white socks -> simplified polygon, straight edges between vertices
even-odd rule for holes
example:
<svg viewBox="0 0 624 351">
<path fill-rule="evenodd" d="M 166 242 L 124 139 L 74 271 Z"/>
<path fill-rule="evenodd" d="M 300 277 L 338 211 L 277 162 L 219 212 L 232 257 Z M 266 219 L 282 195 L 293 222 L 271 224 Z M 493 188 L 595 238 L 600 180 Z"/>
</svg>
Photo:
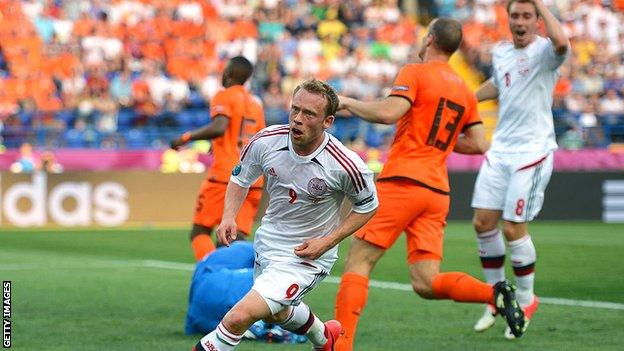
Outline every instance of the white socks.
<svg viewBox="0 0 624 351">
<path fill-rule="evenodd" d="M 508 243 L 512 264 L 515 276 L 517 288 L 516 295 L 517 299 L 521 306 L 525 307 L 529 305 L 533 302 L 534 292 L 534 268 L 536 260 L 536 250 L 529 234 L 527 234 L 520 239 Z"/>
<path fill-rule="evenodd" d="M 505 279 L 504 263 L 505 259 L 505 245 L 503 237 L 499 229 L 497 228 L 487 232 L 477 234 L 477 238 L 479 253 L 484 274 L 487 283 L 494 284 Z"/>
<path fill-rule="evenodd" d="M 242 335 L 236 335 L 230 332 L 220 323 L 219 324 L 216 329 L 201 339 L 200 342 L 204 350 L 211 351 L 230 351 L 235 349 L 235 348 L 240 342 Z M 203 351 L 201 350 L 195 350 L 198 351 Z"/>
<path fill-rule="evenodd" d="M 281 327 L 294 333 L 307 336 L 315 347 L 323 346 L 328 341 L 324 334 L 325 330 L 324 323 L 312 313 L 308 306 L 301 302 L 299 305 L 290 307 L 290 312 L 288 317 L 281 325 Z"/>
</svg>

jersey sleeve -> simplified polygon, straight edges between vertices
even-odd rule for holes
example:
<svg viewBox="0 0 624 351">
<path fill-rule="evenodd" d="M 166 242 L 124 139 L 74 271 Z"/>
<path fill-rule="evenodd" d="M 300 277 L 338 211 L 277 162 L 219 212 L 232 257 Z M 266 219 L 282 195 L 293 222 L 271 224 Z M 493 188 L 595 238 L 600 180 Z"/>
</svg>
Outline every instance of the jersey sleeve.
<svg viewBox="0 0 624 351">
<path fill-rule="evenodd" d="M 346 196 L 351 203 L 353 211 L 359 213 L 367 213 L 377 208 L 379 204 L 374 181 L 374 174 L 364 162 L 357 156 L 355 157 L 350 157 L 357 170 L 350 169 L 343 174 L 344 179 L 343 184 L 345 184 L 344 189 Z"/>
<path fill-rule="evenodd" d="M 264 145 L 254 137 L 242 150 L 240 161 L 233 169 L 229 180 L 242 187 L 247 188 L 251 187 L 262 174 L 262 162 Z"/>
<path fill-rule="evenodd" d="M 563 55 L 558 55 L 555 51 L 552 41 L 548 38 L 547 41 L 543 48 L 542 57 L 547 66 L 548 69 L 552 71 L 558 69 L 563 63 L 566 59 L 571 50 L 568 45 L 567 53 Z"/>
<path fill-rule="evenodd" d="M 222 90 L 217 93 L 212 99 L 210 103 L 210 114 L 212 118 L 219 116 L 224 116 L 232 119 L 233 112 L 232 105 L 232 98 L 230 94 L 229 94 L 227 90 Z"/>
<path fill-rule="evenodd" d="M 468 107 L 466 111 L 467 115 L 466 116 L 466 122 L 462 128 L 462 132 L 467 129 L 474 125 L 483 123 L 478 112 L 478 102 L 475 95 L 471 93 L 469 97 Z"/>
<path fill-rule="evenodd" d="M 391 89 L 390 96 L 400 96 L 408 99 L 412 104 L 416 99 L 418 88 L 418 76 L 416 68 L 414 65 L 407 65 L 402 67 L 398 75 L 395 80 Z"/>
</svg>

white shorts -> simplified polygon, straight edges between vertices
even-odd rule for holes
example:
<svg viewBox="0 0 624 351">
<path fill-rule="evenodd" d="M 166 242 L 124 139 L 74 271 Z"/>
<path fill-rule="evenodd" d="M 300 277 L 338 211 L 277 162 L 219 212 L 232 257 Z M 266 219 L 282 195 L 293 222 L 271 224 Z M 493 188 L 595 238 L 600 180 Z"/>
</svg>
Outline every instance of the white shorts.
<svg viewBox="0 0 624 351">
<path fill-rule="evenodd" d="M 273 314 L 277 313 L 286 306 L 295 306 L 301 303 L 304 296 L 321 282 L 329 273 L 316 264 L 305 260 L 289 262 L 278 262 L 257 256 L 254 267 L 254 282 L 252 289 L 259 293 L 267 303 Z"/>
<path fill-rule="evenodd" d="M 503 210 L 503 220 L 519 223 L 528 222 L 534 219 L 541 210 L 544 199 L 544 193 L 552 173 L 553 165 L 553 153 L 501 153 L 489 152 L 481 166 L 476 182 L 471 207 L 481 209 Z"/>
</svg>

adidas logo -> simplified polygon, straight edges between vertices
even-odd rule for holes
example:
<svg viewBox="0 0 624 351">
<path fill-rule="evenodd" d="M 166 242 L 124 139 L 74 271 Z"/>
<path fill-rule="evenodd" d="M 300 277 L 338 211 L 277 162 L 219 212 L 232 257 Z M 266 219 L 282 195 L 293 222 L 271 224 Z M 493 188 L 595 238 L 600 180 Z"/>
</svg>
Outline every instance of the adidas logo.
<svg viewBox="0 0 624 351">
<path fill-rule="evenodd" d="M 207 347 L 207 351 L 219 351 L 210 341 L 206 341 L 203 345 Z"/>
</svg>

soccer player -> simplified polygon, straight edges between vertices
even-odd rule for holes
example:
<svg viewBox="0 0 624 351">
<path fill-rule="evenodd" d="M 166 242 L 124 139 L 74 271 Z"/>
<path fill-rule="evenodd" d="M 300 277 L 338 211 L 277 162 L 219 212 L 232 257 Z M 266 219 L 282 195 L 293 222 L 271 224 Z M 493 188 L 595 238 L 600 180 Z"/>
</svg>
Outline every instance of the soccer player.
<svg viewBox="0 0 624 351">
<path fill-rule="evenodd" d="M 240 162 L 233 170 L 227 190 L 225 208 L 222 221 L 217 230 L 218 239 L 227 245 L 235 238 L 238 229 L 235 218 L 249 188 L 262 173 L 265 177 L 267 190 L 270 196 L 269 206 L 255 235 L 254 248 L 256 253 L 254 283 L 251 291 L 229 311 L 214 331 L 207 335 L 194 347 L 195 351 L 232 351 L 240 341 L 242 334 L 256 321 L 262 319 L 270 323 L 280 323 L 282 328 L 307 336 L 317 350 L 332 350 L 342 328 L 337 321 L 321 322 L 302 301 L 303 297 L 326 277 L 337 258 L 337 244 L 364 225 L 374 214 L 378 205 L 372 173 L 358 156 L 325 131 L 332 125 L 339 99 L 331 87 L 319 80 L 309 80 L 300 84 L 294 91 L 289 117 L 289 125 L 269 127 L 256 135 L 242 152 Z M 350 212 L 341 223 L 338 216 L 345 195 L 352 205 Z"/>
<path fill-rule="evenodd" d="M 200 260 L 205 255 L 214 250 L 215 246 L 211 238 L 212 229 L 220 223 L 222 214 L 226 188 L 231 170 L 238 161 L 241 149 L 250 139 L 254 135 L 265 127 L 264 114 L 260 100 L 247 91 L 244 85 L 251 75 L 253 70 L 252 64 L 245 58 L 240 55 L 229 60 L 222 77 L 222 83 L 225 89 L 217 93 L 210 102 L 212 121 L 209 125 L 194 131 L 184 133 L 181 137 L 171 141 L 171 148 L 176 149 L 193 140 L 205 140 L 212 139 L 213 161 L 207 177 L 202 183 L 196 205 L 190 237 L 196 260 Z M 251 231 L 262 193 L 262 181 L 261 179 L 252 186 L 237 218 L 238 228 L 238 240 L 245 240 Z"/>
<path fill-rule="evenodd" d="M 479 101 L 498 98 L 499 104 L 499 118 L 493 137 L 492 145 L 480 169 L 476 182 L 472 202 L 474 210 L 474 223 L 482 266 L 486 280 L 491 283 L 504 279 L 505 244 L 498 225 L 502 217 L 503 222 L 502 229 L 509 249 L 517 287 L 517 298 L 525 313 L 528 324 L 540 302 L 534 294 L 534 267 L 536 260 L 536 251 L 528 231 L 528 224 L 539 212 L 543 203 L 545 190 L 551 176 L 553 165 L 553 151 L 557 148 L 551 110 L 554 86 L 558 78 L 558 68 L 565 60 L 569 44 L 561 25 L 541 0 L 512 0 L 506 5 L 513 42 L 503 41 L 493 48 L 493 76 L 480 87 L 476 94 Z M 477 331 L 483 331 L 494 325 L 496 312 L 487 306 L 484 313 L 473 328 Z M 548 39 L 536 34 L 540 16 L 544 21 Z M 516 337 L 508 328 L 503 335 L 510 340 Z"/>
<path fill-rule="evenodd" d="M 358 320 L 367 300 L 369 276 L 376 263 L 404 230 L 407 236 L 407 258 L 413 289 L 421 297 L 429 299 L 451 299 L 458 302 L 480 302 L 494 304 L 517 334 L 521 336 L 524 321 L 521 310 L 515 300 L 512 286 L 504 281 L 492 285 L 484 283 L 462 272 L 440 273 L 440 265 L 443 255 L 443 233 L 449 208 L 449 187 L 445 160 L 452 151 L 468 154 L 478 154 L 487 151 L 488 144 L 484 137 L 484 129 L 478 114 L 476 98 L 463 81 L 450 67 L 448 61 L 462 41 L 462 28 L 459 22 L 445 17 L 432 22 L 423 41 L 419 55 L 423 63 L 403 66 L 395 80 L 389 97 L 379 101 L 365 102 L 340 96 L 341 107 L 370 122 L 386 124 L 397 123 L 397 131 L 386 163 L 377 180 L 380 208 L 371 221 L 354 235 L 346 262 L 336 301 L 336 319 L 342 323 L 345 333 L 338 345 L 337 350 L 351 350 Z"/>
</svg>

